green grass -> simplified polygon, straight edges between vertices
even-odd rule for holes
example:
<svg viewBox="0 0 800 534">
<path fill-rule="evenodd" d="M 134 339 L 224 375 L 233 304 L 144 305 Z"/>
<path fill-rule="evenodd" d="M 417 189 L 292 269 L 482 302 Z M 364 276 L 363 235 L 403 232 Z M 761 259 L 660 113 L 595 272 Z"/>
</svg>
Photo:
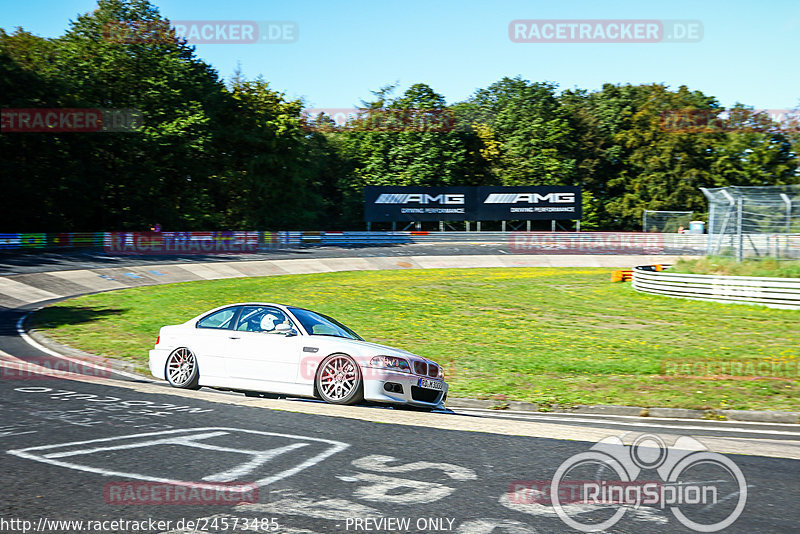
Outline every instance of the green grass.
<svg viewBox="0 0 800 534">
<path fill-rule="evenodd" d="M 59 341 L 90 352 L 117 357 L 144 365 L 160 326 L 182 322 L 215 306 L 240 301 L 265 301 L 298 305 L 328 313 L 355 329 L 366 339 L 404 348 L 444 364 L 452 396 L 520 400 L 548 405 L 613 404 L 711 409 L 799 409 L 800 378 L 795 371 L 793 378 L 694 378 L 664 373 L 674 363 L 716 362 L 775 363 L 795 370 L 800 357 L 800 312 L 751 306 L 700 302 L 635 293 L 628 284 L 610 283 L 610 270 L 573 268 L 513 268 L 348 272 L 196 282 L 124 290 L 81 297 L 36 312 L 33 325 Z"/>
<path fill-rule="evenodd" d="M 669 271 L 683 273 L 765 277 L 779 277 L 800 278 L 800 261 L 792 260 L 780 260 L 770 257 L 751 259 L 746 259 L 740 263 L 733 258 L 720 256 L 711 256 L 707 257 L 678 260 Z"/>
</svg>

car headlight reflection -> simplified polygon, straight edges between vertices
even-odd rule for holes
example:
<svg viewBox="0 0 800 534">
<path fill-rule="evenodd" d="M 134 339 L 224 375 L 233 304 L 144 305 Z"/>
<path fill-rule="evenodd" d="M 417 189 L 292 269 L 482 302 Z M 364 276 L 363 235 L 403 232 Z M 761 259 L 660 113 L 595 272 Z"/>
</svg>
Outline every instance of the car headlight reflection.
<svg viewBox="0 0 800 534">
<path fill-rule="evenodd" d="M 376 356 L 371 359 L 370 366 L 377 368 L 382 368 L 406 373 L 410 373 L 410 366 L 407 360 L 397 357 L 380 355 L 382 356 Z"/>
</svg>

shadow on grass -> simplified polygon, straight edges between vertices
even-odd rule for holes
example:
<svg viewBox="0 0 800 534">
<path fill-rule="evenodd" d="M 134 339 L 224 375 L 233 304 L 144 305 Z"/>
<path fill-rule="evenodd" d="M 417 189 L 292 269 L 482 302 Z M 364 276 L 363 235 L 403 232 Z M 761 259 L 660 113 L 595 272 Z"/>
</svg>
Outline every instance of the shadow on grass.
<svg viewBox="0 0 800 534">
<path fill-rule="evenodd" d="M 82 306 L 70 305 L 54 305 L 35 312 L 31 317 L 28 324 L 34 328 L 57 328 L 62 326 L 84 324 L 98 321 L 113 315 L 119 315 L 127 311 L 126 309 Z"/>
</svg>

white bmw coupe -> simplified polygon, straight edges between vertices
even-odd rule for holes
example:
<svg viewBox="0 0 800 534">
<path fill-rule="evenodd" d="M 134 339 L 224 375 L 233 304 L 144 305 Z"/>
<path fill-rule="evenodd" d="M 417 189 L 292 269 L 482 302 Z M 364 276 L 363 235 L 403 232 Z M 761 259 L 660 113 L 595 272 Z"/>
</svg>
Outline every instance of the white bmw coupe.
<svg viewBox="0 0 800 534">
<path fill-rule="evenodd" d="M 408 406 L 426 409 L 443 409 L 448 390 L 441 367 L 434 362 L 406 351 L 365 341 L 352 330 L 326 315 L 302 308 L 264 303 L 239 303 L 213 309 L 182 324 L 162 327 L 154 349 L 149 352 L 149 367 L 152 374 L 178 388 L 195 389 L 204 386 L 244 392 L 249 396 L 283 396 L 316 397 L 333 404 L 354 404 L 364 400 L 376 403 Z"/>
</svg>

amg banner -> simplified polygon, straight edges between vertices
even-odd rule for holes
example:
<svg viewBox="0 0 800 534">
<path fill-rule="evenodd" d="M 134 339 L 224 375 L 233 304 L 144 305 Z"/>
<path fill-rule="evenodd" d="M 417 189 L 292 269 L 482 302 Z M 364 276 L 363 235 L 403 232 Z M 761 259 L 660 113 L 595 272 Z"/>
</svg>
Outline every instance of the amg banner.
<svg viewBox="0 0 800 534">
<path fill-rule="evenodd" d="M 414 187 L 392 186 L 366 186 L 364 190 L 365 206 L 365 222 L 457 221 L 534 220 L 573 220 L 581 218 L 581 188 L 571 186 L 524 186 L 506 187 L 496 186 L 468 187 Z"/>
<path fill-rule="evenodd" d="M 477 187 L 477 205 L 478 220 L 577 220 L 581 218 L 581 188 L 573 186 L 530 186 L 496 187 Z"/>
<path fill-rule="evenodd" d="M 475 220 L 474 213 L 475 187 L 415 187 L 393 186 L 366 186 L 364 190 L 365 204 L 365 222 L 457 221 Z"/>
</svg>

